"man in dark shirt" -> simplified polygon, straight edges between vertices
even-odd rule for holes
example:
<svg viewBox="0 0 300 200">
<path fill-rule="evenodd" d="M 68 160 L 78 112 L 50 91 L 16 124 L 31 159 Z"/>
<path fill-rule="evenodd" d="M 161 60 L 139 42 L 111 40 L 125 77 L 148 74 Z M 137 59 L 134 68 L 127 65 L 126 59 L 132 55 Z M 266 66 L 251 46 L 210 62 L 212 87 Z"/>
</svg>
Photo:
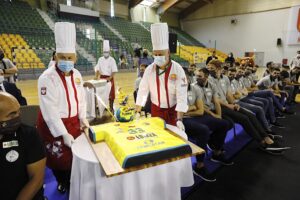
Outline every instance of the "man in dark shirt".
<svg viewBox="0 0 300 200">
<path fill-rule="evenodd" d="M 216 57 L 216 51 L 213 51 L 212 54 L 212 56 L 209 56 L 206 61 L 206 66 L 211 60 L 218 59 L 218 57 Z"/>
<path fill-rule="evenodd" d="M 20 106 L 17 100 L 10 94 L 4 92 L 0 92 L 0 183 L 1 187 L 0 188 L 1 200 L 29 199 L 38 200 L 44 199 L 43 192 L 43 185 L 45 166 L 46 161 L 44 149 L 35 128 L 34 128 L 21 124 L 20 119 Z"/>
</svg>

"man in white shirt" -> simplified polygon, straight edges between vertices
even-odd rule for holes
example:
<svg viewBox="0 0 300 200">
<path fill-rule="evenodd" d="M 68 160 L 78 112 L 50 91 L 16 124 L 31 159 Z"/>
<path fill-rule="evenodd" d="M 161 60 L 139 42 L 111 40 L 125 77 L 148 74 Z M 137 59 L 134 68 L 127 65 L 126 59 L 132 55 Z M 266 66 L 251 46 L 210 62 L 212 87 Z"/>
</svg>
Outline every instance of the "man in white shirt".
<svg viewBox="0 0 300 200">
<path fill-rule="evenodd" d="M 72 155 L 71 146 L 74 141 L 81 133 L 81 129 L 89 126 L 89 125 L 86 119 L 86 105 L 83 87 L 83 81 L 80 72 L 73 67 L 77 59 L 75 46 L 76 42 L 76 35 L 75 24 L 66 22 L 59 22 L 55 24 L 55 32 L 56 52 L 55 59 L 56 65 L 45 70 L 38 80 L 38 91 L 40 110 L 38 117 L 37 128 L 43 139 L 46 147 L 47 161 L 47 165 L 53 172 L 58 184 L 57 188 L 59 192 L 64 193 L 69 187 L 72 162 Z"/>
<path fill-rule="evenodd" d="M 187 80 L 183 69 L 177 62 L 170 60 L 169 41 L 169 36 L 168 25 L 165 23 L 156 23 L 151 25 L 151 36 L 153 49 L 154 63 L 148 66 L 144 74 L 139 87 L 136 104 L 137 118 L 139 118 L 141 109 L 146 103 L 149 92 L 151 99 L 151 115 L 154 117 L 160 117 L 164 119 L 167 124 L 176 125 L 179 129 L 184 130 L 184 126 L 182 122 L 183 114 L 188 110 L 187 99 Z"/>
<path fill-rule="evenodd" d="M 117 66 L 116 62 L 114 58 L 110 56 L 110 49 L 109 42 L 108 40 L 104 40 L 103 43 L 103 56 L 99 58 L 97 65 L 95 67 L 95 79 L 97 80 L 101 79 L 105 79 L 109 82 L 111 82 L 111 88 L 109 98 L 109 104 L 111 112 L 113 112 L 113 106 L 115 97 L 115 93 L 114 76 L 116 72 L 118 72 Z"/>
</svg>

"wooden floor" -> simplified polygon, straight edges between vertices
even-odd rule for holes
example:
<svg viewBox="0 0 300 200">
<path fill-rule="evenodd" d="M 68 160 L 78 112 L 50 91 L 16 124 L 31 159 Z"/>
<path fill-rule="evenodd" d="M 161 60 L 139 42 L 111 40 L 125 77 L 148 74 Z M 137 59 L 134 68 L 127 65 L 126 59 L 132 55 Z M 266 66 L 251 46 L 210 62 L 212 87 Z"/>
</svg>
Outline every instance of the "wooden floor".
<svg viewBox="0 0 300 200">
<path fill-rule="evenodd" d="M 127 94 L 130 94 L 129 101 L 130 105 L 134 102 L 132 94 L 134 90 L 134 86 L 136 78 L 136 72 L 121 72 L 116 74 L 116 79 L 115 77 L 116 85 L 116 89 L 121 87 L 123 91 Z M 18 81 L 17 84 L 18 88 L 22 91 L 23 96 L 27 99 L 28 105 L 38 105 L 37 81 L 38 80 L 25 80 L 23 81 Z M 84 80 L 88 80 L 93 78 L 93 76 L 87 76 L 83 77 Z"/>
</svg>

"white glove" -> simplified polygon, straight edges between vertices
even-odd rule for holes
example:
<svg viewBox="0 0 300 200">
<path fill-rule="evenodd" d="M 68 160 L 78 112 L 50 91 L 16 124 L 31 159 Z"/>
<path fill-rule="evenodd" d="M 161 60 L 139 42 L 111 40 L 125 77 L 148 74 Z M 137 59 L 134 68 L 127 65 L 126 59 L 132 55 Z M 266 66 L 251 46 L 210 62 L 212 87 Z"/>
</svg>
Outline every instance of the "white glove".
<svg viewBox="0 0 300 200">
<path fill-rule="evenodd" d="M 81 122 L 81 127 L 82 129 L 87 128 L 91 127 L 90 126 L 89 123 L 87 119 L 82 119 Z"/>
<path fill-rule="evenodd" d="M 176 123 L 177 128 L 181 129 L 179 130 L 185 131 L 185 129 L 184 125 L 182 121 L 178 120 Z"/>
<path fill-rule="evenodd" d="M 135 115 L 135 119 L 138 120 L 139 120 L 141 115 L 140 114 L 138 111 Z"/>
<path fill-rule="evenodd" d="M 69 134 L 64 134 L 66 135 L 62 135 L 64 142 L 65 145 L 71 148 L 72 143 L 74 143 L 74 141 L 75 141 L 73 136 Z"/>
</svg>

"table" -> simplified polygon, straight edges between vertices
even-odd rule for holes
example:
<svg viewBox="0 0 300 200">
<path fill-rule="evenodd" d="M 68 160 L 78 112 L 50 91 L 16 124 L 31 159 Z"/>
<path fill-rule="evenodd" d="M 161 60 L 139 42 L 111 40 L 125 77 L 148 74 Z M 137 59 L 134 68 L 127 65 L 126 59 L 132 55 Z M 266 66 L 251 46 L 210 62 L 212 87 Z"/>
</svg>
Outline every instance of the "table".
<svg viewBox="0 0 300 200">
<path fill-rule="evenodd" d="M 96 158 L 89 144 L 85 135 L 81 135 L 72 146 L 73 157 L 73 161 L 71 177 L 70 199 L 75 200 L 83 199 L 94 200 L 165 200 L 181 200 L 181 187 L 187 187 L 194 184 L 192 169 L 191 159 L 188 158 L 157 166 L 113 177 L 107 178 L 102 168 Z M 166 125 L 169 129 L 185 138 L 187 138 L 186 134 L 175 127 L 170 125 Z"/>
<path fill-rule="evenodd" d="M 111 88 L 111 84 L 109 81 L 108 84 L 105 80 L 105 84 L 103 84 L 99 87 L 95 87 L 95 89 L 93 89 L 85 87 L 84 89 L 85 93 L 85 97 L 87 105 L 86 104 L 87 115 L 87 119 L 92 119 L 96 118 L 97 114 L 96 116 L 95 93 L 96 90 L 96 95 L 101 98 L 104 103 L 108 106 L 109 106 L 109 95 Z M 101 118 L 105 109 L 105 108 L 98 98 L 97 100 L 98 109 L 99 113 L 99 117 Z"/>
</svg>

